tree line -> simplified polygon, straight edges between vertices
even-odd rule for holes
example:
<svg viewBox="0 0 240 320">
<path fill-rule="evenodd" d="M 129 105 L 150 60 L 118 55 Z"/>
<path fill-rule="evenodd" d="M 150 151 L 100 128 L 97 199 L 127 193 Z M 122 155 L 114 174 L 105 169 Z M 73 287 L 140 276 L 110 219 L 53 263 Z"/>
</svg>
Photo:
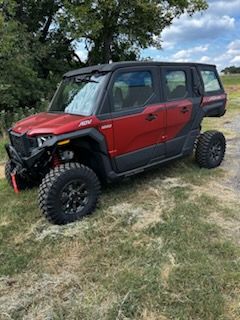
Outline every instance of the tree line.
<svg viewBox="0 0 240 320">
<path fill-rule="evenodd" d="M 227 67 L 221 71 L 222 73 L 227 74 L 240 74 L 240 67 L 232 66 L 228 67 Z"/>
<path fill-rule="evenodd" d="M 23 115 L 40 110 L 50 98 L 63 73 L 68 70 L 85 66 L 113 61 L 134 60 L 139 59 L 141 50 L 150 46 L 161 49 L 161 31 L 172 24 L 173 19 L 185 13 L 191 15 L 198 11 L 207 9 L 207 4 L 205 0 L 77 0 L 0 0 L 0 106 L 1 118 L 6 117 L 10 121 L 10 114 L 20 118 L 19 111 Z M 77 45 L 81 41 L 87 53 L 86 61 L 82 61 L 76 51 Z M 2 122 L 1 126 L 7 125 Z"/>
</svg>

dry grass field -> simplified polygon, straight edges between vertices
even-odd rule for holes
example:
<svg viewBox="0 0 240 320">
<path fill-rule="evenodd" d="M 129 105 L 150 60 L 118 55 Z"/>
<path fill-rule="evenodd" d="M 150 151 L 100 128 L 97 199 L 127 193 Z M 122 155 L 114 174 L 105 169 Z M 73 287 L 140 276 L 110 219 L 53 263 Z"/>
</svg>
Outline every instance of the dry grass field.
<svg viewBox="0 0 240 320">
<path fill-rule="evenodd" d="M 227 148 L 226 159 L 220 168 L 213 170 L 199 169 L 192 157 L 172 163 L 165 167 L 124 180 L 120 183 L 104 187 L 99 207 L 94 214 L 79 222 L 65 226 L 55 226 L 48 223 L 40 214 L 37 204 L 37 190 L 25 191 L 16 196 L 3 177 L 2 168 L 0 172 L 0 319 L 71 320 L 77 319 L 90 320 L 125 320 L 129 319 L 150 320 L 190 319 L 195 320 L 240 320 L 240 77 L 227 77 L 223 78 L 229 97 L 227 114 L 221 118 L 209 118 L 204 121 L 203 129 L 219 129 L 225 133 L 227 140 Z M 1 163 L 5 162 L 4 141 L 0 142 Z"/>
</svg>

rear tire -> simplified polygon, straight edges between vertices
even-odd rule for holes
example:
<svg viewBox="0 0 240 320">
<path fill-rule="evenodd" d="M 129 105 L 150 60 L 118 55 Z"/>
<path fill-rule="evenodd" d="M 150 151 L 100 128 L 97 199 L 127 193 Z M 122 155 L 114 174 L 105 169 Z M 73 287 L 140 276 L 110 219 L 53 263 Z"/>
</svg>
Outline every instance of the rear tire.
<svg viewBox="0 0 240 320">
<path fill-rule="evenodd" d="M 29 189 L 33 187 L 33 183 L 32 183 L 25 178 L 21 176 L 18 174 L 16 174 L 16 180 L 17 186 L 19 190 L 24 190 Z M 12 172 L 14 168 L 14 163 L 10 160 L 8 160 L 5 166 L 5 175 L 6 179 L 11 187 L 13 188 L 12 180 L 11 175 Z"/>
<path fill-rule="evenodd" d="M 206 131 L 206 132 L 200 135 L 197 141 L 197 143 L 195 155 L 196 160 L 200 167 L 209 168 L 207 169 L 218 167 L 222 162 L 224 158 L 226 147 L 226 141 L 224 136 L 221 132 L 217 131 Z"/>
<path fill-rule="evenodd" d="M 95 173 L 90 168 L 78 163 L 67 163 L 55 168 L 48 173 L 42 181 L 39 190 L 39 205 L 42 212 L 47 219 L 51 222 L 60 225 L 70 223 L 80 219 L 94 211 L 100 194 L 100 183 Z"/>
</svg>

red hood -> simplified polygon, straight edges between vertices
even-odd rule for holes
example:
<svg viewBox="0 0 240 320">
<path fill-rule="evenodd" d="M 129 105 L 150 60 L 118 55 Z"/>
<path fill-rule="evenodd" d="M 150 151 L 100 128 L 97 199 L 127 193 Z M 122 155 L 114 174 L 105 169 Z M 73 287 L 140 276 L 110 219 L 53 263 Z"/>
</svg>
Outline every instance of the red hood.
<svg viewBox="0 0 240 320">
<path fill-rule="evenodd" d="M 26 132 L 30 136 L 51 134 L 56 135 L 74 131 L 91 126 L 93 126 L 97 119 L 93 116 L 88 117 L 76 115 L 72 115 L 63 113 L 59 114 L 53 113 L 40 113 L 35 115 L 34 115 L 17 122 L 13 128 L 13 132 L 14 131 L 21 134 Z"/>
</svg>

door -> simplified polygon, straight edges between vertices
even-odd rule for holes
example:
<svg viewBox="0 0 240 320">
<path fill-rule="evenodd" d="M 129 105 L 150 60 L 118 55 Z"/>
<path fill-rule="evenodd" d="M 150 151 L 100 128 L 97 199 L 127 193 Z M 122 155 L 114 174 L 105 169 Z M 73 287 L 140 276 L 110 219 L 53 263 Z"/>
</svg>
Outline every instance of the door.
<svg viewBox="0 0 240 320">
<path fill-rule="evenodd" d="M 191 124 L 193 117 L 193 103 L 192 99 L 191 76 L 190 68 L 184 67 L 163 67 L 162 70 L 162 77 L 166 107 L 166 156 L 171 157 L 177 155 L 181 153 L 188 135 L 191 130 Z"/>
<path fill-rule="evenodd" d="M 153 67 L 144 68 L 136 67 L 118 70 L 114 75 L 110 90 L 110 96 L 114 137 L 114 160 L 118 171 L 122 172 L 146 165 L 154 156 L 157 142 L 160 136 L 164 136 L 166 123 L 166 114 L 165 105 L 160 103 L 160 97 L 159 90 L 157 90 L 158 82 L 157 68 Z M 165 152 L 163 143 L 163 148 L 158 149 L 159 154 L 163 156 Z"/>
</svg>

